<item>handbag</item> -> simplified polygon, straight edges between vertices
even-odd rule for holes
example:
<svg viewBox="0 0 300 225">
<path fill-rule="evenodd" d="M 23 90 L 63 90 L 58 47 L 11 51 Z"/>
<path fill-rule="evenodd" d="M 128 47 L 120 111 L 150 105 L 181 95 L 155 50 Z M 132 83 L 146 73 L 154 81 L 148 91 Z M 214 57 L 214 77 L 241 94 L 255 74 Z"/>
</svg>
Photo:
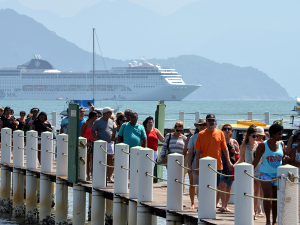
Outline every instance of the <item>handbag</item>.
<svg viewBox="0 0 300 225">
<path fill-rule="evenodd" d="M 169 153 L 169 145 L 171 137 L 171 133 L 167 136 L 169 136 L 167 143 L 167 147 L 165 153 L 166 158 L 167 160 L 167 156 Z M 158 161 L 157 159 L 157 164 L 160 165 L 166 165 L 164 162 L 163 164 L 162 153 L 161 151 L 160 154 Z"/>
</svg>

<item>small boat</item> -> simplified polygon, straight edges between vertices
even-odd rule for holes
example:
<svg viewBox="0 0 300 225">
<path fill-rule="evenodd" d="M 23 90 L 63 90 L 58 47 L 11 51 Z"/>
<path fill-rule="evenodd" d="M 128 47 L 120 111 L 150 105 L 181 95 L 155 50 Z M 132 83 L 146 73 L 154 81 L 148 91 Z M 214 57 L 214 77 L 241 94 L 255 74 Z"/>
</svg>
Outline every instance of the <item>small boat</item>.
<svg viewBox="0 0 300 225">
<path fill-rule="evenodd" d="M 293 110 L 291 111 L 294 111 L 300 114 L 300 99 L 298 96 L 296 99 L 296 105 L 295 105 Z"/>
<path fill-rule="evenodd" d="M 59 97 L 57 98 L 55 99 L 57 100 L 63 100 L 63 98 Z"/>
</svg>

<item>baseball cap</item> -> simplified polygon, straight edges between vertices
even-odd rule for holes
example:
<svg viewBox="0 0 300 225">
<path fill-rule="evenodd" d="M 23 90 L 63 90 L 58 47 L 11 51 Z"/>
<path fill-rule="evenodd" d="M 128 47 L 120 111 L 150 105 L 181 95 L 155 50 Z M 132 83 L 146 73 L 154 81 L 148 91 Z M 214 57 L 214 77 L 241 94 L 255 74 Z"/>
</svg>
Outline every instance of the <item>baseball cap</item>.
<svg viewBox="0 0 300 225">
<path fill-rule="evenodd" d="M 265 137 L 265 133 L 263 128 L 259 126 L 256 127 L 257 133 L 257 135 L 264 135 Z"/>
<path fill-rule="evenodd" d="M 103 114 L 104 114 L 108 112 L 113 112 L 113 108 L 112 110 L 110 107 L 107 107 L 103 108 L 103 112 L 102 110 Z"/>
<path fill-rule="evenodd" d="M 206 120 L 211 119 L 216 120 L 215 115 L 213 114 L 209 114 L 206 116 Z"/>
</svg>

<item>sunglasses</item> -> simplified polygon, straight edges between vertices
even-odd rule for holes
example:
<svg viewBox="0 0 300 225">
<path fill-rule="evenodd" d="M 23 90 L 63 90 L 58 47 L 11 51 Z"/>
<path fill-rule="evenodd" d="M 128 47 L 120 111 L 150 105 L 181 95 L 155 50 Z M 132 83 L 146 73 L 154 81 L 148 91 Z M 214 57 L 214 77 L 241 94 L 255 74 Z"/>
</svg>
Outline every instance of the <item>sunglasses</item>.
<svg viewBox="0 0 300 225">
<path fill-rule="evenodd" d="M 25 114 L 20 114 L 20 116 L 25 116 Z"/>
<path fill-rule="evenodd" d="M 252 135 L 252 138 L 258 138 L 258 135 Z"/>
<path fill-rule="evenodd" d="M 223 131 L 229 131 L 233 129 L 230 128 L 223 128 Z"/>
<path fill-rule="evenodd" d="M 122 120 L 122 122 L 126 122 L 128 120 Z"/>
<path fill-rule="evenodd" d="M 176 132 L 182 132 L 184 130 L 180 130 L 176 129 Z"/>
<path fill-rule="evenodd" d="M 205 124 L 199 124 L 198 126 L 202 127 L 203 126 L 207 126 L 206 122 Z"/>
<path fill-rule="evenodd" d="M 213 119 L 207 119 L 208 122 L 215 122 L 215 120 Z"/>
<path fill-rule="evenodd" d="M 79 112 L 84 113 L 86 111 L 81 111 Z"/>
</svg>

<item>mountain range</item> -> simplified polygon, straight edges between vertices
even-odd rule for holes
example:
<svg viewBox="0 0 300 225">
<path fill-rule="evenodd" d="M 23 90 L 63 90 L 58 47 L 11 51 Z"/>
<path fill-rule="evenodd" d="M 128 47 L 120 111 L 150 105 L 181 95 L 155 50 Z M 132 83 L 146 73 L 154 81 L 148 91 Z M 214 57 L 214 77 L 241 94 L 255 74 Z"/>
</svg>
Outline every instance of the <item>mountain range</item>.
<svg viewBox="0 0 300 225">
<path fill-rule="evenodd" d="M 266 74 L 252 67 L 241 67 L 226 63 L 220 63 L 195 55 L 186 55 L 164 59 L 147 59 L 151 63 L 174 68 L 183 76 L 183 80 L 188 84 L 200 84 L 203 86 L 189 96 L 188 99 L 257 99 L 286 100 L 290 98 L 286 90 Z M 10 9 L 0 10 L 0 28 L 3 35 L 0 36 L 0 67 L 21 65 L 30 60 L 33 54 L 40 54 L 43 59 L 47 60 L 51 63 L 59 70 L 86 71 L 92 69 L 92 57 L 91 50 L 87 51 L 82 49 L 75 44 L 59 36 L 54 32 L 49 30 L 46 26 L 25 15 L 21 15 Z M 114 66 L 125 66 L 133 60 L 124 60 L 108 58 L 96 54 L 96 69 L 109 69 Z M 98 38 L 95 43 L 98 44 L 100 35 L 98 30 Z M 231 91 L 225 92 L 222 90 L 231 88 Z M 115 50 L 115 45 L 110 47 Z M 131 38 L 129 34 L 127 38 Z"/>
</svg>

